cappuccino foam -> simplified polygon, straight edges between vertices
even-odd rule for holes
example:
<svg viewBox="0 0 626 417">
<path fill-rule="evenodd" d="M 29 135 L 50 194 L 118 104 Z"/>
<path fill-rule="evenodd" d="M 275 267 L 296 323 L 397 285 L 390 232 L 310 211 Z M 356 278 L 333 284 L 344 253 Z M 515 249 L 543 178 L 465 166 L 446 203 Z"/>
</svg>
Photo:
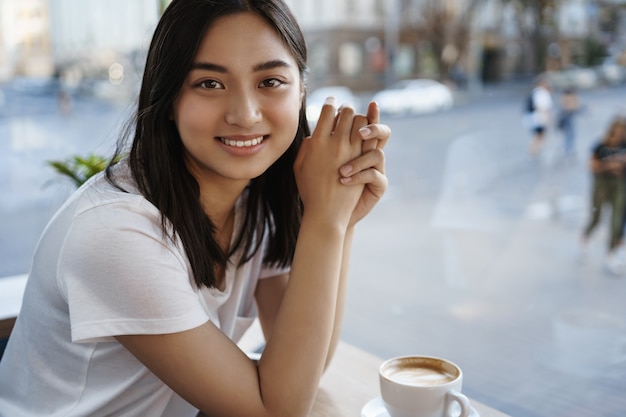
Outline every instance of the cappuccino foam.
<svg viewBox="0 0 626 417">
<path fill-rule="evenodd" d="M 389 370 L 387 377 L 396 382 L 403 384 L 421 386 L 435 386 L 448 383 L 456 379 L 456 376 L 447 372 L 443 369 L 430 367 L 422 365 L 423 366 L 413 365 L 415 366 L 399 367 Z"/>
</svg>

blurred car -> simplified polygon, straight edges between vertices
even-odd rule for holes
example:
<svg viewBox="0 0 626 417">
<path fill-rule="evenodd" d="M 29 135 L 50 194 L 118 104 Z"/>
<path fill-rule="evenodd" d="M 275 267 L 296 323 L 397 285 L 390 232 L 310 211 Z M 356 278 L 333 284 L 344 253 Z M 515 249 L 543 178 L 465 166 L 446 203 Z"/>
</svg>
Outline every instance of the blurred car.
<svg viewBox="0 0 626 417">
<path fill-rule="evenodd" d="M 588 89 L 597 86 L 599 82 L 599 74 L 592 68 L 575 66 L 571 66 L 559 71 L 548 72 L 549 80 L 553 87 L 560 89 L 571 87 L 578 89 Z"/>
<path fill-rule="evenodd" d="M 623 83 L 626 79 L 626 67 L 622 66 L 616 62 L 613 58 L 607 58 L 601 65 L 596 68 L 599 75 L 602 80 L 605 84 L 611 85 L 615 85 Z"/>
<path fill-rule="evenodd" d="M 326 86 L 316 89 L 307 95 L 307 103 L 306 112 L 308 121 L 312 127 L 317 123 L 323 105 L 326 99 L 331 96 L 336 98 L 338 106 L 345 104 L 350 105 L 358 111 L 359 109 L 360 101 L 350 88 L 343 86 Z"/>
<path fill-rule="evenodd" d="M 394 115 L 431 113 L 449 109 L 453 106 L 454 101 L 452 91 L 445 85 L 437 81 L 429 79 L 414 79 L 410 80 L 404 80 L 394 83 L 389 87 L 376 93 L 371 99 L 378 103 L 381 113 Z"/>
</svg>

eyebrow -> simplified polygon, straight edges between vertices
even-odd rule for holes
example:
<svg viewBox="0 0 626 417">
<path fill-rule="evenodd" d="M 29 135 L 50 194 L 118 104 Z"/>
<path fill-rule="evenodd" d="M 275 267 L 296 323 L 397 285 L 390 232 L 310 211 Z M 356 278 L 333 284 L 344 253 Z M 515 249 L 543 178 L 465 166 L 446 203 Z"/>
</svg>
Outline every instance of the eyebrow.
<svg viewBox="0 0 626 417">
<path fill-rule="evenodd" d="M 278 68 L 288 68 L 291 66 L 286 62 L 277 58 L 277 60 L 272 60 L 258 64 L 253 67 L 253 71 L 256 72 Z M 191 66 L 191 70 L 205 70 L 217 72 L 222 73 L 227 73 L 228 69 L 224 66 L 212 63 L 206 62 L 194 62 Z"/>
</svg>

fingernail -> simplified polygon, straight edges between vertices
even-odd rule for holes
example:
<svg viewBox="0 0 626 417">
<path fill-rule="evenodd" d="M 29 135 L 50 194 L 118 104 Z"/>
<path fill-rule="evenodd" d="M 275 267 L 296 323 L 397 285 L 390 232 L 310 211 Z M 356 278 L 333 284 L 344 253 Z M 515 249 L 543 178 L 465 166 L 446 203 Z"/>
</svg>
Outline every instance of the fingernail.
<svg viewBox="0 0 626 417">
<path fill-rule="evenodd" d="M 342 177 L 341 179 L 340 177 L 340 182 L 343 184 L 348 184 L 352 181 L 352 177 Z"/>
<path fill-rule="evenodd" d="M 353 168 L 351 165 L 347 165 L 340 168 L 340 172 L 342 175 L 347 177 L 348 176 L 352 173 Z"/>
<path fill-rule="evenodd" d="M 327 105 L 337 106 L 336 105 L 336 98 L 331 96 L 329 97 L 327 97 L 324 104 Z"/>
<path fill-rule="evenodd" d="M 364 138 L 366 138 L 370 136 L 372 132 L 370 128 L 366 127 L 363 127 L 359 129 L 359 131 Z"/>
</svg>

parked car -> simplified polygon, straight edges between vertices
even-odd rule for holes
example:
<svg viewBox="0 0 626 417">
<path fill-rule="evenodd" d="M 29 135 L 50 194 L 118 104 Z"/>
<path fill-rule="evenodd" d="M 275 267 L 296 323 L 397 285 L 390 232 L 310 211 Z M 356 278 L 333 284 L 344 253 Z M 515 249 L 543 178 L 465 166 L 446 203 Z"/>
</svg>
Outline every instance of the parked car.
<svg viewBox="0 0 626 417">
<path fill-rule="evenodd" d="M 612 58 L 607 58 L 601 65 L 596 68 L 599 76 L 605 84 L 611 85 L 615 85 L 623 83 L 626 79 L 626 67 L 619 64 Z"/>
<path fill-rule="evenodd" d="M 317 123 L 322 107 L 327 97 L 334 96 L 337 100 L 338 105 L 346 104 L 352 106 L 358 111 L 359 110 L 360 101 L 350 88 L 343 86 L 327 86 L 316 89 L 307 95 L 307 106 L 306 110 L 307 118 L 312 128 Z"/>
<path fill-rule="evenodd" d="M 588 89 L 597 86 L 599 82 L 599 77 L 597 72 L 592 68 L 575 66 L 571 66 L 559 71 L 554 71 L 548 72 L 548 75 L 551 85 L 557 89 L 563 89 L 569 87 L 573 87 L 577 89 Z"/>
<path fill-rule="evenodd" d="M 437 81 L 429 79 L 414 79 L 410 80 L 404 80 L 397 82 L 385 89 L 376 93 L 371 99 L 377 102 L 382 113 L 394 115 L 431 113 L 449 109 L 453 106 L 454 101 L 452 91 L 445 85 Z"/>
</svg>

